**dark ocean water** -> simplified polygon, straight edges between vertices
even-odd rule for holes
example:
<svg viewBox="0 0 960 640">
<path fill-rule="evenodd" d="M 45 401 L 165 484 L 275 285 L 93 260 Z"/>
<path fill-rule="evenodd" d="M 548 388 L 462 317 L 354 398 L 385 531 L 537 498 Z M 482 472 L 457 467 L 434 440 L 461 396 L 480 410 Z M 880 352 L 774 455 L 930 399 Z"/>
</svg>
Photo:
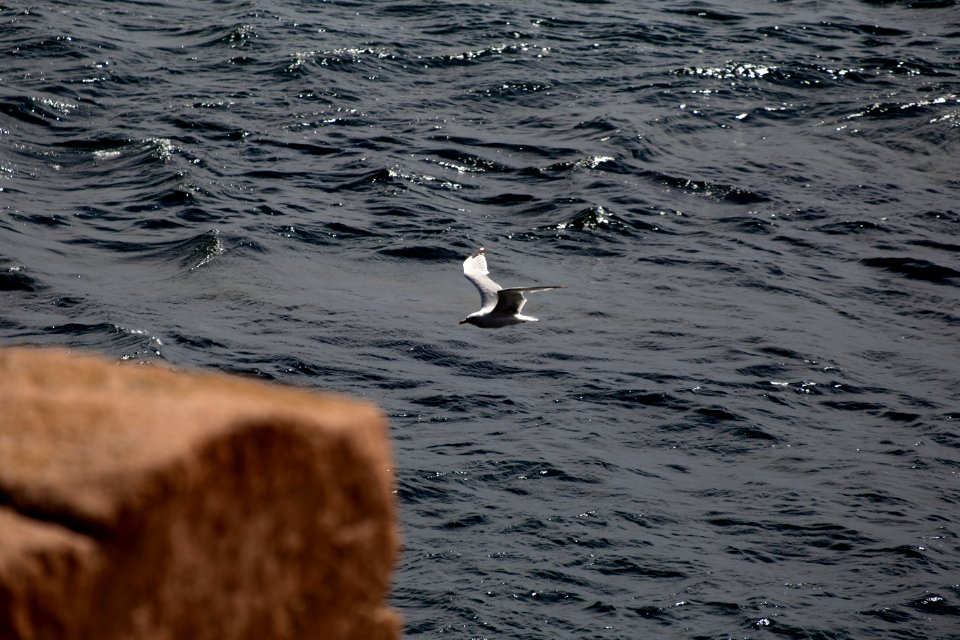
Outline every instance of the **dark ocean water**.
<svg viewBox="0 0 960 640">
<path fill-rule="evenodd" d="M 0 344 L 63 345 L 145 363 L 224 370 L 372 399 L 390 416 L 405 546 L 392 595 L 410 638 L 960 638 L 960 5 L 950 0 L 509 2 L 101 1 L 24 3 L 0 0 Z M 481 244 L 501 285 L 562 284 L 568 288 L 534 295 L 526 308 L 542 322 L 489 332 L 456 322 L 479 305 L 459 263 Z"/>
</svg>

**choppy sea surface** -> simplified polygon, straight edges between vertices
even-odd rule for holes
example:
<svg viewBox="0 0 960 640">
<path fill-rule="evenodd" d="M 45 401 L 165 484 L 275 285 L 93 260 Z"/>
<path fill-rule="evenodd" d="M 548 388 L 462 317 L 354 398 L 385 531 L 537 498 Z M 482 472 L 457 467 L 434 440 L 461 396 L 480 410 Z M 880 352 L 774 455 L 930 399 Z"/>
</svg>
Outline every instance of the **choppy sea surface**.
<svg viewBox="0 0 960 640">
<path fill-rule="evenodd" d="M 378 403 L 390 419 L 404 542 L 392 597 L 411 638 L 729 638 L 960 639 L 960 5 L 950 0 L 729 0 L 466 2 L 158 1 L 0 2 L 0 344 L 60 345 L 142 363 L 229 371 L 311 388 L 344 392 Z M 480 305 L 460 262 L 478 246 L 486 247 L 493 277 L 503 285 L 562 284 L 567 288 L 532 295 L 525 310 L 541 322 L 487 331 L 457 322 Z"/>
</svg>

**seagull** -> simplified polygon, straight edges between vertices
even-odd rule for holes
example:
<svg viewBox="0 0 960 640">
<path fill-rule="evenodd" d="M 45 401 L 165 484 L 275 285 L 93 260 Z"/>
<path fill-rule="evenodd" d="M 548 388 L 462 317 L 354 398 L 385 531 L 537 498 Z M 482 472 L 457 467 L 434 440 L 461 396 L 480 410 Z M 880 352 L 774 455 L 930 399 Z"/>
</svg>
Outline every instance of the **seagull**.
<svg viewBox="0 0 960 640">
<path fill-rule="evenodd" d="M 488 277 L 488 271 L 484 248 L 481 247 L 470 255 L 463 263 L 464 276 L 479 290 L 482 308 L 463 319 L 458 324 L 471 324 L 481 328 L 500 328 L 511 325 L 539 320 L 534 317 L 521 315 L 520 312 L 527 301 L 523 293 L 544 291 L 563 287 L 558 285 L 554 286 L 537 286 L 505 289 Z"/>
</svg>

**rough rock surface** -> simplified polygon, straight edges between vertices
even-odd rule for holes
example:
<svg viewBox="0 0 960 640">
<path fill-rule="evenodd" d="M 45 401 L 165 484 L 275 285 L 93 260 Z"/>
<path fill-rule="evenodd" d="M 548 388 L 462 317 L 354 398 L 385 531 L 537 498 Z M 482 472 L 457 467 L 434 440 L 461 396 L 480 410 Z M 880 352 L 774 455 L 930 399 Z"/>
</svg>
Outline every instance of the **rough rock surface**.
<svg viewBox="0 0 960 640">
<path fill-rule="evenodd" d="M 389 446 L 383 420 L 376 408 L 353 401 L 216 374 L 180 373 L 152 366 L 127 365 L 58 351 L 19 348 L 0 350 L 0 639 L 270 639 L 305 638 L 378 640 L 399 637 L 399 617 L 385 604 L 398 547 Z"/>
</svg>

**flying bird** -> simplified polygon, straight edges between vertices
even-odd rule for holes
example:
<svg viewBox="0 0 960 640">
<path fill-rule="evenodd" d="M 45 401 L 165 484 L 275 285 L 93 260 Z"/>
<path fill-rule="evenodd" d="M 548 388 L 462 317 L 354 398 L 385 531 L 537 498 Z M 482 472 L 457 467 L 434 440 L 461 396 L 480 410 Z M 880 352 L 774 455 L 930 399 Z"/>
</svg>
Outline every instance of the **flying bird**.
<svg viewBox="0 0 960 640">
<path fill-rule="evenodd" d="M 563 287 L 558 285 L 552 286 L 536 286 L 504 289 L 490 278 L 485 255 L 485 249 L 481 247 L 470 255 L 463 263 L 464 276 L 479 290 L 481 298 L 481 309 L 461 320 L 460 324 L 471 324 L 481 328 L 500 328 L 511 325 L 538 320 L 534 317 L 522 315 L 520 312 L 527 301 L 523 293 L 544 291 Z"/>
</svg>

